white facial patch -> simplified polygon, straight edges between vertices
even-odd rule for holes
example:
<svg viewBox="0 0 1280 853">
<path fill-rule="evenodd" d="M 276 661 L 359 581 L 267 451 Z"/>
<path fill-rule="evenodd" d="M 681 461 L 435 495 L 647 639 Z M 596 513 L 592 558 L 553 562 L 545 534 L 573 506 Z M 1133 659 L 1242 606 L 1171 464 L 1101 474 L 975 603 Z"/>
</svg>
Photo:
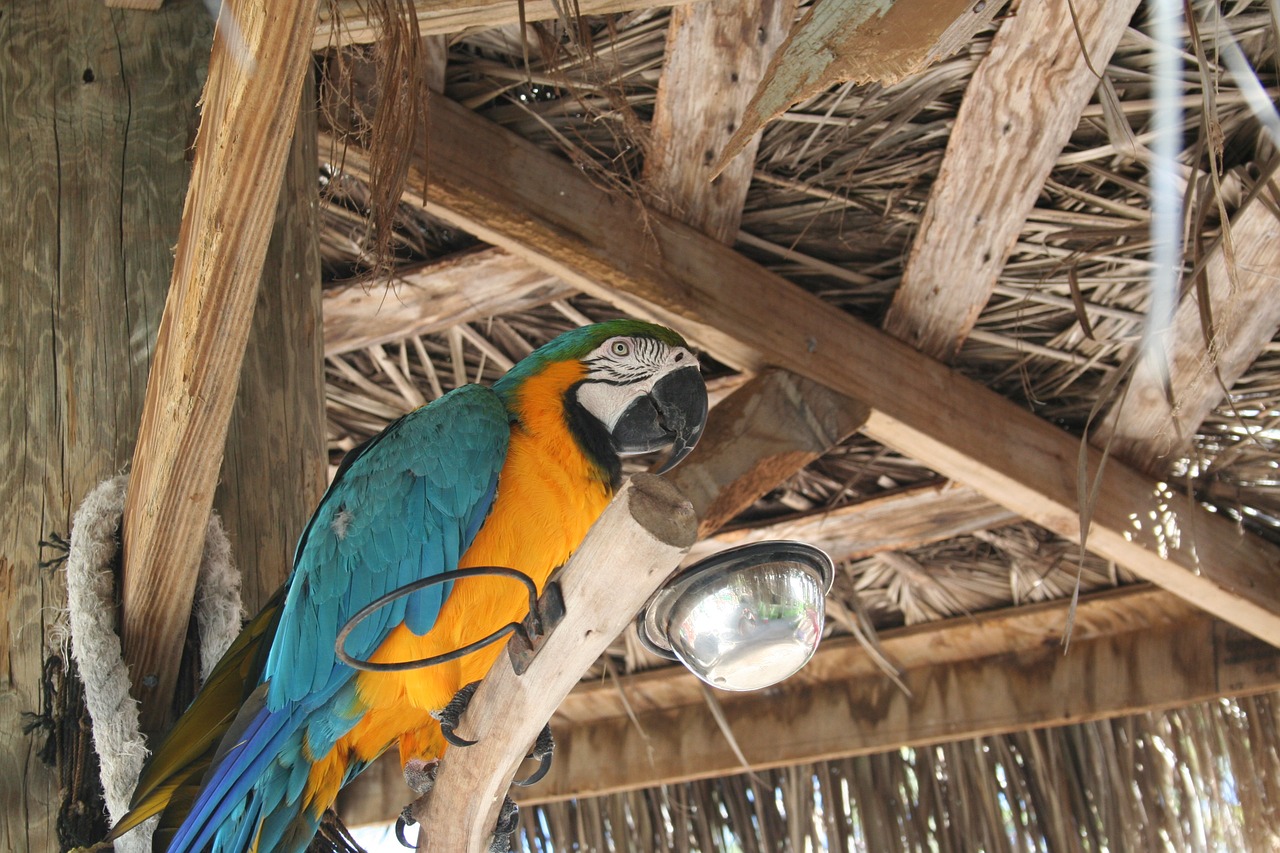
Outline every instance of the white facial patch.
<svg viewBox="0 0 1280 853">
<path fill-rule="evenodd" d="M 611 432 L 632 401 L 650 392 L 658 381 L 673 370 L 698 365 L 697 359 L 685 347 L 671 347 L 653 338 L 618 336 L 605 341 L 583 360 L 588 369 L 586 380 L 577 389 L 577 401 Z"/>
</svg>

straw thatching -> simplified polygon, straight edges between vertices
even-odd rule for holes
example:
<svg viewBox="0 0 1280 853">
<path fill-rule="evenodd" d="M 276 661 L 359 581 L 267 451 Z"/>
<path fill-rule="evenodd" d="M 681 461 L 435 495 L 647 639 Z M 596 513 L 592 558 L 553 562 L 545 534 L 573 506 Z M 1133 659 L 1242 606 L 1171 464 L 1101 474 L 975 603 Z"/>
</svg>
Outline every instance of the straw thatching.
<svg viewBox="0 0 1280 853">
<path fill-rule="evenodd" d="M 1047 730 L 1023 731 L 525 808 L 520 837 L 532 850 L 1280 850 L 1280 757 L 1273 697 L 1263 695 Z M 1152 136 L 1155 49 L 1146 13 L 1139 10 L 1045 182 L 991 296 L 952 364 L 960 371 L 1079 436 L 1097 429 L 1102 414 L 1124 396 L 1150 307 L 1152 194 L 1147 163 Z M 958 52 L 893 85 L 845 83 L 792 108 L 763 132 L 736 249 L 842 310 L 879 326 L 899 286 L 966 89 L 1005 16 Z M 572 162 L 610 191 L 647 198 L 643 175 L 670 18 L 665 9 L 463 32 L 447 38 L 446 96 Z M 875 632 L 1052 600 L 1135 582 L 1125 569 L 1034 523 L 1019 521 L 842 562 L 827 623 L 833 636 L 855 631 L 873 645 Z M 1193 292 L 1237 212 L 1254 203 L 1275 214 L 1277 149 L 1222 58 L 1223 43 L 1238 42 L 1268 100 L 1280 90 L 1274 4 L 1192 3 L 1196 26 L 1181 57 L 1184 288 Z M 491 381 L 534 347 L 569 327 L 618 314 L 616 308 L 585 294 L 565 294 L 534 307 L 326 357 L 330 462 L 400 414 L 466 381 Z M 1256 358 L 1220 405 L 1195 429 L 1189 451 L 1165 462 L 1170 480 L 1259 538 L 1280 538 L 1277 432 L 1280 341 L 1258 342 Z M 369 177 L 344 168 L 342 155 L 322 146 L 324 199 L 321 251 L 328 286 L 387 287 L 385 299 L 394 303 L 396 273 L 370 277 L 389 256 L 399 270 L 473 248 L 480 242 L 403 201 L 394 211 L 393 230 L 372 228 Z M 939 479 L 934 470 L 856 434 L 770 491 L 730 526 L 741 530 L 843 507 Z M 341 61 L 333 51 L 323 61 L 334 104 L 371 103 L 378 97 L 362 48 Z M 588 678 L 633 674 L 660 664 L 624 636 Z M 330 109 L 328 129 L 368 135 L 367 121 Z M 711 383 L 734 383 L 733 371 L 710 360 Z"/>
</svg>

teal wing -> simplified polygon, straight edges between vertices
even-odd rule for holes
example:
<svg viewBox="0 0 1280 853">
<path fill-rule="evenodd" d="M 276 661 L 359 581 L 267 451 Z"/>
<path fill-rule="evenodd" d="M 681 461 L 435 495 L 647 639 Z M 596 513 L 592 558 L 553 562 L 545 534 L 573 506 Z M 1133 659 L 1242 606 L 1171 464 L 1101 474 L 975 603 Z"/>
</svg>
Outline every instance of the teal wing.
<svg viewBox="0 0 1280 853">
<path fill-rule="evenodd" d="M 475 385 L 462 387 L 400 419 L 351 455 L 322 500 L 299 543 L 293 575 L 275 639 L 262 678 L 271 682 L 267 704 L 272 707 L 331 692 L 337 679 L 349 678 L 350 670 L 336 661 L 333 651 L 339 629 L 365 604 L 410 582 L 454 569 L 490 510 L 507 447 L 509 427 L 506 409 L 491 390 Z M 404 623 L 417 634 L 426 633 L 433 625 L 449 588 L 439 584 L 395 601 L 364 620 L 347 638 L 346 652 L 359 659 L 368 659 L 394 626 Z"/>
</svg>

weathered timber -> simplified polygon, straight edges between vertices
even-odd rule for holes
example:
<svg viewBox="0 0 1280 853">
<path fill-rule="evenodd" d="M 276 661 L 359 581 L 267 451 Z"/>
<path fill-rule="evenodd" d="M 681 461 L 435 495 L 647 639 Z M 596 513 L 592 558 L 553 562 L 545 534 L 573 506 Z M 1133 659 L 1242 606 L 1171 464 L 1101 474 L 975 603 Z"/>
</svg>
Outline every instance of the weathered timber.
<svg viewBox="0 0 1280 853">
<path fill-rule="evenodd" d="M 645 162 L 645 190 L 655 207 L 724 243 L 734 242 L 751 180 L 759 133 L 749 138 L 742 156 L 717 176 L 711 171 L 717 156 L 742 121 L 743 112 L 773 55 L 786 36 L 795 17 L 795 0 L 710 0 L 692 5 L 675 7 L 671 14 L 665 56 L 651 127 L 650 155 Z"/>
<path fill-rule="evenodd" d="M 431 185 L 427 210 L 623 308 L 638 304 L 674 315 L 678 326 L 719 358 L 757 366 L 765 360 L 801 374 L 873 407 L 864 432 L 1065 537 L 1079 538 L 1078 439 L 1005 398 L 844 313 L 687 226 L 593 185 L 578 169 L 443 99 L 434 99 L 429 114 L 429 164 L 417 159 L 411 169 L 410 186 Z M 1088 547 L 1263 638 L 1280 643 L 1280 549 L 1249 536 L 1178 495 L 1167 498 L 1158 483 L 1112 461 L 1099 486 Z M 1176 539 L 1133 521 L 1155 511 L 1189 535 Z M 1101 455 L 1086 453 L 1086 472 L 1095 477 Z"/>
<path fill-rule="evenodd" d="M 416 10 L 420 34 L 425 36 L 450 34 L 477 27 L 496 27 L 521 23 L 521 13 L 528 22 L 558 19 L 566 8 L 552 0 L 527 0 L 523 4 L 508 0 L 416 0 L 413 5 Z M 359 0 L 338 0 L 320 5 L 318 21 L 312 45 L 313 50 L 348 44 L 372 43 L 377 40 L 380 32 L 378 24 L 370 18 L 367 4 Z M 577 14 L 584 16 L 609 14 L 676 5 L 680 0 L 578 0 L 573 6 Z"/>
<path fill-rule="evenodd" d="M 384 278 L 357 281 L 344 286 L 324 290 L 324 353 L 335 355 L 420 334 L 441 332 L 458 324 L 505 313 L 524 310 L 572 295 L 576 291 L 557 278 L 500 249 L 489 248 L 452 255 L 414 268 L 397 271 L 395 278 L 389 282 Z"/>
<path fill-rule="evenodd" d="M 838 563 L 892 550 L 906 550 L 1016 522 L 1021 516 L 965 486 L 942 482 L 915 486 L 834 508 L 762 525 L 725 531 L 699 541 L 690 551 L 686 561 L 692 562 L 731 547 L 765 540 L 792 539 L 807 542 L 824 550 Z"/>
<path fill-rule="evenodd" d="M 966 0 L 825 0 L 811 5 L 774 56 L 740 123 L 718 158 L 714 171 L 723 169 L 743 152 L 749 139 L 791 106 L 845 81 L 893 83 L 928 66 L 932 62 L 953 53 L 989 23 L 1003 2 Z"/>
<path fill-rule="evenodd" d="M 463 750 L 451 750 L 442 759 L 433 791 L 414 805 L 414 817 L 431 831 L 421 833 L 418 850 L 481 853 L 487 849 L 500 806 L 526 748 L 585 671 L 623 629 L 695 540 L 696 519 L 691 506 L 672 486 L 656 476 L 640 474 L 626 483 L 559 575 L 565 606 L 565 618 L 540 644 L 537 654 L 520 677 L 502 658 L 481 683 L 462 720 L 458 734 L 479 742 Z M 626 567 L 619 564 L 617 554 L 627 554 Z"/>
<path fill-rule="evenodd" d="M 968 85 L 899 286 L 884 323 L 884 330 L 931 356 L 950 361 L 968 335 L 987 301 L 1058 155 L 1070 137 L 1099 82 L 1093 69 L 1104 70 L 1138 4 L 1138 0 L 1046 0 L 1020 6 L 1017 14 L 1005 19 Z M 1084 43 L 1073 25 L 1073 9 Z"/>
<path fill-rule="evenodd" d="M 747 382 L 713 409 L 696 451 L 666 477 L 690 500 L 699 518 L 699 538 L 714 532 L 788 477 L 856 431 L 866 419 L 866 406 L 834 393 L 822 385 L 784 371 L 768 370 Z"/>
<path fill-rule="evenodd" d="M 43 713 L 42 684 L 45 658 L 61 655 L 50 639 L 64 617 L 65 587 L 61 571 L 38 562 L 59 556 L 57 549 L 40 547 L 40 540 L 68 535 L 72 514 L 90 489 L 127 467 L 134 444 L 151 353 L 168 283 L 189 168 L 185 153 L 198 121 L 197 104 L 211 37 L 209 17 L 198 0 L 173 0 L 155 14 L 122 15 L 93 0 L 54 5 L 36 0 L 15 0 L 1 9 L 4 47 L 0 60 L 0 181 L 11 209 L 0 219 L 0 267 L 7 271 L 0 287 L 0 487 L 7 509 L 0 517 L 0 850 L 47 853 L 63 849 L 59 842 L 59 770 L 43 766 L 37 755 L 49 731 L 24 732 L 23 713 Z M 71 803 L 63 828 L 93 817 L 73 810 L 84 803 Z"/>
<path fill-rule="evenodd" d="M 237 0 L 225 11 L 236 18 L 245 48 L 239 51 L 221 33 L 214 41 L 192 174 L 178 239 L 173 276 L 157 338 L 124 514 L 124 651 L 141 705 L 141 726 L 145 732 L 164 728 L 188 620 L 203 534 L 211 506 L 284 166 L 296 119 L 304 72 L 308 69 L 316 0 L 270 7 L 259 0 Z"/>
<path fill-rule="evenodd" d="M 247 613 L 255 613 L 284 581 L 290 571 L 297 540 L 327 484 L 319 256 L 317 243 L 318 191 L 315 166 L 317 129 L 314 82 L 304 81 L 297 126 L 289 152 L 233 410 L 214 507 L 223 520 L 242 581 L 242 597 Z"/>
<path fill-rule="evenodd" d="M 1220 244 L 1206 263 L 1205 278 L 1214 335 L 1212 348 L 1207 347 L 1201 305 L 1194 290 L 1186 294 L 1176 309 L 1172 326 L 1162 340 L 1168 353 L 1157 365 L 1149 352 L 1139 361 L 1123 401 L 1108 411 L 1092 441 L 1100 447 L 1111 441 L 1111 451 L 1129 464 L 1154 476 L 1165 474 L 1171 461 L 1187 451 L 1197 428 L 1224 396 L 1224 387 L 1230 388 L 1272 339 L 1280 322 L 1280 303 L 1276 290 L 1276 276 L 1280 266 L 1280 218 L 1260 199 L 1256 199 L 1237 215 L 1230 229 L 1235 269 L 1230 271 L 1227 253 Z M 1170 406 L 1167 387 L 1175 404 Z"/>
</svg>

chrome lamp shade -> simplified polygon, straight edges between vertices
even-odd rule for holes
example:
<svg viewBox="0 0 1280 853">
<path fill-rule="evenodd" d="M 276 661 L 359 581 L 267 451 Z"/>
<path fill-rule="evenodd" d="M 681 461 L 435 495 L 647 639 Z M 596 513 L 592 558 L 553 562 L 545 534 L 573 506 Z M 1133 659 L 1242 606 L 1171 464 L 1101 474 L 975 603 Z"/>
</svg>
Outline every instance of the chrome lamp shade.
<svg viewBox="0 0 1280 853">
<path fill-rule="evenodd" d="M 822 634 L 824 621 L 823 600 L 834 579 L 834 563 L 821 549 L 795 541 L 770 541 L 739 546 L 701 560 L 671 580 L 649 600 L 637 620 L 639 636 L 646 648 L 660 656 L 681 662 L 707 684 L 726 690 L 747 691 L 768 687 L 794 674 L 812 658 Z"/>
</svg>

